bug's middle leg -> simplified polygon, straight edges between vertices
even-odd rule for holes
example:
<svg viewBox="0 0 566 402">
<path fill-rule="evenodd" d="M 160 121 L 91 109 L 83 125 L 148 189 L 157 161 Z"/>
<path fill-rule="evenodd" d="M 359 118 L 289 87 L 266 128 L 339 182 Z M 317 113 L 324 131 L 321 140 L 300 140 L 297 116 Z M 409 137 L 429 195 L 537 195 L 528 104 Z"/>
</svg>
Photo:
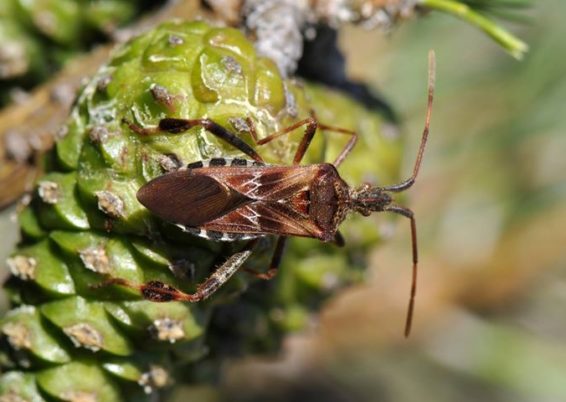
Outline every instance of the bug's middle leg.
<svg viewBox="0 0 566 402">
<path fill-rule="evenodd" d="M 265 280 L 269 280 L 273 278 L 277 275 L 278 271 L 285 248 L 287 237 L 283 236 L 279 236 L 277 240 L 275 249 L 270 263 L 269 268 L 266 272 L 260 272 L 250 269 L 246 268 L 242 269 L 255 277 L 259 279 Z"/>
<path fill-rule="evenodd" d="M 95 287 L 115 285 L 125 286 L 134 289 L 139 290 L 144 299 L 155 302 L 185 301 L 190 302 L 197 302 L 206 299 L 214 293 L 225 283 L 232 277 L 251 255 L 255 241 L 252 241 L 245 249 L 232 255 L 205 280 L 197 286 L 197 290 L 193 293 L 186 293 L 168 284 L 158 281 L 151 281 L 141 284 L 136 284 L 120 278 L 112 278 Z"/>
<path fill-rule="evenodd" d="M 308 149 L 317 130 L 329 131 L 350 136 L 350 138 L 333 163 L 334 167 L 338 167 L 352 150 L 358 139 L 358 135 L 356 131 L 319 123 L 313 111 L 312 116 L 297 122 L 279 131 L 273 133 L 262 139 L 257 139 L 257 135 L 252 121 L 248 121 L 252 135 L 258 145 L 264 145 L 284 135 L 289 134 L 301 126 L 305 126 L 305 131 L 293 159 L 293 165 L 299 165 Z"/>
<path fill-rule="evenodd" d="M 316 132 L 318 125 L 317 121 L 313 116 L 299 121 L 281 130 L 275 132 L 262 139 L 258 139 L 253 125 L 253 121 L 248 121 L 248 125 L 250 125 L 250 132 L 258 145 L 264 145 L 284 135 L 288 135 L 301 126 L 305 126 L 305 130 L 304 134 L 293 159 L 293 164 L 298 165 L 301 161 L 307 150 Z"/>
<path fill-rule="evenodd" d="M 336 167 L 338 167 L 352 150 L 356 144 L 358 139 L 358 135 L 356 131 L 338 127 L 323 124 L 319 124 L 319 127 L 321 130 L 328 131 L 340 134 L 348 135 L 352 138 L 350 138 L 332 164 Z"/>
</svg>

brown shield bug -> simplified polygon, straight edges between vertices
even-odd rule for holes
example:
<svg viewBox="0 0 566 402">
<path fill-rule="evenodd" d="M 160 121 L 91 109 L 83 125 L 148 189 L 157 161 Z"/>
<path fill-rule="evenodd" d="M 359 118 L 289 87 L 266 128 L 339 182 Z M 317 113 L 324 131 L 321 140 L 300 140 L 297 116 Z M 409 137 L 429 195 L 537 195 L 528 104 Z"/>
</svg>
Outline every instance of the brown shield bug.
<svg viewBox="0 0 566 402">
<path fill-rule="evenodd" d="M 250 240 L 242 251 L 235 253 L 190 294 L 158 281 L 153 281 L 143 284 L 133 284 L 118 278 L 112 278 L 107 282 L 139 289 L 145 299 L 160 302 L 176 300 L 194 302 L 205 299 L 211 295 L 237 271 L 251 254 L 257 238 L 269 235 L 279 236 L 269 269 L 265 273 L 251 272 L 261 279 L 271 279 L 276 273 L 281 260 L 286 240 L 290 236 L 308 237 L 343 245 L 343 240 L 338 228 L 348 212 L 353 211 L 368 217 L 372 212 L 394 212 L 410 219 L 413 265 L 411 290 L 404 335 L 410 335 L 416 289 L 418 256 L 417 247 L 416 222 L 412 210 L 395 204 L 391 194 L 406 190 L 413 185 L 418 174 L 428 136 L 433 99 L 435 66 L 434 52 L 430 51 L 429 58 L 428 100 L 425 124 L 412 175 L 399 184 L 377 187 L 366 185 L 352 189 L 340 176 L 337 169 L 356 143 L 357 137 L 355 132 L 319 124 L 313 117 L 298 122 L 259 141 L 254 130 L 250 130 L 258 147 L 305 125 L 305 132 L 296 152 L 291 166 L 267 165 L 255 150 L 235 135 L 210 119 L 187 119 L 163 118 L 157 127 L 147 129 L 126 121 L 132 130 L 141 135 L 149 135 L 160 132 L 180 133 L 198 125 L 238 149 L 250 158 L 217 158 L 191 163 L 187 167 L 158 177 L 141 187 L 137 194 L 138 200 L 156 216 L 179 226 L 194 235 L 217 241 Z M 349 135 L 350 139 L 333 163 L 299 165 L 318 128 Z"/>
</svg>

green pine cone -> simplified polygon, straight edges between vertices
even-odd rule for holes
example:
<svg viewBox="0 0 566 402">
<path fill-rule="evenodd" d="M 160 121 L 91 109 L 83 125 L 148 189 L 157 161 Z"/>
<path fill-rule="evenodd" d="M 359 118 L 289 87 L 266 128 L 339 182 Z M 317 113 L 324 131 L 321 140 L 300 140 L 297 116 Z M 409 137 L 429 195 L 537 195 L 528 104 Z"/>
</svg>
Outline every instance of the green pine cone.
<svg viewBox="0 0 566 402">
<path fill-rule="evenodd" d="M 255 148 L 246 119 L 253 120 L 259 139 L 315 113 L 322 123 L 358 131 L 361 141 L 340 169 L 343 178 L 354 185 L 366 180 L 392 184 L 397 177 L 401 153 L 400 140 L 382 134 L 380 118 L 340 94 L 293 80 L 282 80 L 274 63 L 256 55 L 252 44 L 238 30 L 212 27 L 203 22 L 167 23 L 121 47 L 81 92 L 54 150 L 45 157 L 45 175 L 39 180 L 29 203 L 18 215 L 23 239 L 7 263 L 12 275 L 5 286 L 13 307 L 1 321 L 3 375 L 0 379 L 0 401 L 47 401 L 51 400 L 142 401 L 176 382 L 201 381 L 227 353 L 263 353 L 277 350 L 281 336 L 304 326 L 308 318 L 334 290 L 362 278 L 365 251 L 380 239 L 374 219 L 350 219 L 341 228 L 348 245 L 344 250 L 309 239 L 293 239 L 278 276 L 270 282 L 259 281 L 244 272 L 238 273 L 207 301 L 196 303 L 157 303 L 143 300 L 137 290 L 106 283 L 109 276 L 138 284 L 157 279 L 189 293 L 243 243 L 210 242 L 193 236 L 153 216 L 136 199 L 136 191 L 149 180 L 189 163 L 214 157 L 232 157 L 244 155 L 198 126 L 179 134 L 160 133 L 144 136 L 132 130 L 127 122 L 146 128 L 155 127 L 162 117 L 209 118 L 233 132 Z M 318 132 L 303 163 L 332 160 L 349 138 L 343 134 Z M 289 164 L 303 131 L 297 128 L 291 135 L 255 149 L 271 164 Z M 267 267 L 273 246 L 271 237 L 259 243 L 247 266 L 261 271 Z"/>
</svg>

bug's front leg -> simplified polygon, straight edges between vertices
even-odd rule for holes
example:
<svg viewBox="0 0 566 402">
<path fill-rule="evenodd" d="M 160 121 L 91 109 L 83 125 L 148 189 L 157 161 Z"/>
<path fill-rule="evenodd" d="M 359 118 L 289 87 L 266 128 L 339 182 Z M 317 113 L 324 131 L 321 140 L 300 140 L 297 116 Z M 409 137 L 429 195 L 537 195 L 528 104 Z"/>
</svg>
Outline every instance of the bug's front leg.
<svg viewBox="0 0 566 402">
<path fill-rule="evenodd" d="M 261 156 L 249 145 L 239 137 L 211 119 L 206 118 L 200 119 L 165 118 L 160 120 L 158 126 L 148 127 L 142 127 L 123 118 L 123 123 L 127 125 L 131 130 L 140 135 L 145 136 L 158 134 L 163 132 L 173 134 L 178 134 L 189 130 L 194 127 L 202 127 L 213 135 L 229 144 L 254 160 L 260 162 L 264 162 Z"/>
<path fill-rule="evenodd" d="M 245 250 L 235 253 L 209 276 L 206 280 L 197 286 L 197 290 L 193 293 L 186 293 L 168 284 L 158 281 L 151 281 L 141 284 L 136 284 L 120 278 L 111 278 L 96 287 L 101 287 L 113 285 L 119 285 L 139 290 L 144 299 L 155 302 L 183 301 L 196 302 L 206 299 L 214 293 L 226 282 L 233 276 L 249 257 L 252 252 L 252 246 L 248 246 Z"/>
<path fill-rule="evenodd" d="M 293 165 L 299 165 L 306 153 L 317 131 L 317 128 L 323 131 L 328 131 L 340 134 L 349 135 L 350 138 L 332 164 L 337 168 L 352 150 L 357 142 L 358 138 L 356 131 L 319 123 L 313 110 L 311 111 L 311 117 L 305 119 L 297 122 L 279 131 L 273 133 L 262 139 L 258 139 L 257 133 L 252 119 L 247 119 L 248 126 L 250 127 L 250 133 L 257 145 L 264 145 L 284 135 L 288 135 L 298 128 L 304 125 L 305 129 L 302 138 L 295 153 L 293 160 Z"/>
</svg>

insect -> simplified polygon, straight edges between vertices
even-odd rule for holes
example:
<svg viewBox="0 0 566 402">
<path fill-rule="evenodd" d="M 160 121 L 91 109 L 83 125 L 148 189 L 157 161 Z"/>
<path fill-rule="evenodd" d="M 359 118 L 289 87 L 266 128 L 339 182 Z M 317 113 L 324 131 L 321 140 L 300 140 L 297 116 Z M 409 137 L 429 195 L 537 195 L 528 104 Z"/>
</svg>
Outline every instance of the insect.
<svg viewBox="0 0 566 402">
<path fill-rule="evenodd" d="M 251 130 L 258 146 L 290 133 L 304 125 L 305 131 L 290 166 L 267 165 L 254 149 L 231 132 L 209 119 L 190 119 L 163 118 L 157 127 L 145 128 L 126 122 L 132 130 L 143 136 L 163 132 L 174 134 L 199 126 L 243 152 L 248 158 L 217 158 L 191 163 L 185 168 L 157 177 L 140 188 L 137 194 L 138 200 L 156 216 L 179 226 L 194 235 L 217 241 L 249 240 L 244 248 L 230 257 L 190 294 L 158 281 L 136 285 L 119 278 L 110 279 L 111 283 L 137 288 L 145 299 L 160 302 L 176 300 L 194 302 L 206 299 L 225 283 L 248 259 L 258 238 L 270 235 L 278 236 L 273 256 L 268 270 L 262 273 L 247 270 L 261 279 L 270 279 L 275 275 L 280 263 L 288 236 L 308 237 L 343 245 L 344 241 L 337 228 L 351 210 L 368 217 L 372 212 L 392 212 L 410 219 L 412 247 L 412 282 L 404 335 L 410 334 L 415 301 L 418 261 L 416 223 L 412 210 L 393 203 L 392 194 L 406 190 L 413 185 L 420 169 L 429 131 L 434 88 L 435 62 L 434 54 L 431 50 L 429 57 L 428 100 L 425 124 L 412 175 L 399 184 L 377 187 L 366 184 L 356 188 L 350 187 L 340 176 L 337 169 L 355 145 L 357 138 L 356 132 L 320 124 L 312 116 L 259 140 Z M 306 165 L 299 165 L 318 129 L 334 131 L 351 137 L 334 162 Z"/>
</svg>

